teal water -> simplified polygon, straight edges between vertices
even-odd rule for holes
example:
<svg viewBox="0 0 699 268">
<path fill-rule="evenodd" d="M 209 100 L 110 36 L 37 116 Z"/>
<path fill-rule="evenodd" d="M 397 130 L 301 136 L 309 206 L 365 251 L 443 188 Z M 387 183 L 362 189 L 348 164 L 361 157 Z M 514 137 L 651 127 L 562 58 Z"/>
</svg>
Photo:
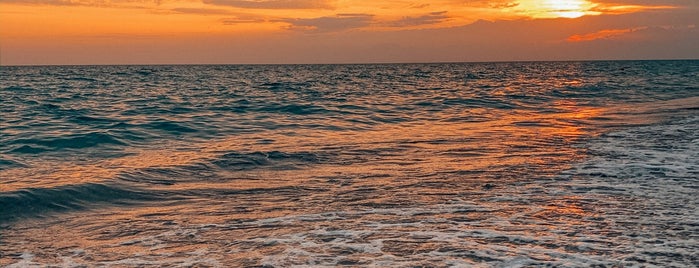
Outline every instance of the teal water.
<svg viewBox="0 0 699 268">
<path fill-rule="evenodd" d="M 211 266 L 216 267 L 365 266 L 376 267 L 551 266 L 696 266 L 699 262 L 699 203 L 699 61 L 605 61 L 591 62 L 474 63 L 452 64 L 158 66 L 86 66 L 0 67 L 0 266 Z"/>
</svg>

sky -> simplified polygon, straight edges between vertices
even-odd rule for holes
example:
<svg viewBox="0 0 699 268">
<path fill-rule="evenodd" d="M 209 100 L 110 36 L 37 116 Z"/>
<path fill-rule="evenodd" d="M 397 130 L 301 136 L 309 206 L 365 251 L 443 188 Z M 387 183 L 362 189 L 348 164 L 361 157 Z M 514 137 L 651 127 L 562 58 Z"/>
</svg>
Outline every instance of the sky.
<svg viewBox="0 0 699 268">
<path fill-rule="evenodd" d="M 699 0 L 445 0 L 423 1 L 400 0 L 79 0 L 0 0 L 0 65 L 143 64 L 246 64 L 444 62 L 581 60 L 672 59 L 699 59 Z"/>
</svg>

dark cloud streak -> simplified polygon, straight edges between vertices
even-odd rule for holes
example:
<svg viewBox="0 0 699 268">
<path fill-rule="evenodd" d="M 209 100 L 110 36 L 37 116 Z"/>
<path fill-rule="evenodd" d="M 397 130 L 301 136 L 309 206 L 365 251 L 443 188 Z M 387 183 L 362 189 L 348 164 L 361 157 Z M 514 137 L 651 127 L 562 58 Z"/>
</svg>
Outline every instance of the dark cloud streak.
<svg viewBox="0 0 699 268">
<path fill-rule="evenodd" d="M 61 6 L 80 6 L 103 7 L 110 7 L 133 6 L 137 6 L 140 4 L 149 4 L 160 5 L 161 1 L 159 0 L 0 0 L 0 3 L 26 4 L 31 5 L 38 5 Z"/>
<path fill-rule="evenodd" d="M 260 23 L 269 21 L 261 17 L 249 16 L 238 16 L 240 17 L 229 18 L 223 19 L 222 22 L 225 25 L 233 25 L 249 23 Z"/>
<path fill-rule="evenodd" d="M 211 15 L 222 15 L 231 14 L 231 12 L 226 10 L 220 9 L 197 8 L 196 8 L 172 8 L 171 11 L 182 14 L 190 14 Z"/>
<path fill-rule="evenodd" d="M 439 12 L 433 12 L 425 15 L 414 17 L 405 17 L 399 20 L 393 21 L 388 23 L 389 26 L 394 27 L 405 27 L 414 26 L 427 25 L 434 24 L 442 22 L 450 17 L 446 15 L 447 11 L 441 11 Z"/>
<path fill-rule="evenodd" d="M 333 32 L 344 31 L 352 29 L 361 28 L 369 25 L 372 21 L 374 15 L 368 14 L 339 14 L 333 17 L 305 18 L 289 18 L 280 20 L 281 22 L 285 22 L 292 25 L 289 29 L 313 32 Z"/>
</svg>

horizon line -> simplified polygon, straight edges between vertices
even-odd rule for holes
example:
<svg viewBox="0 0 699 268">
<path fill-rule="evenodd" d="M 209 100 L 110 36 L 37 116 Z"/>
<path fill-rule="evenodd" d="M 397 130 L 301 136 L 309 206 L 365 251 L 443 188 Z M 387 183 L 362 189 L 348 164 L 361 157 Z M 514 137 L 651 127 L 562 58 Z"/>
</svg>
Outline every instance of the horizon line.
<svg viewBox="0 0 699 268">
<path fill-rule="evenodd" d="M 660 59 L 580 59 L 558 60 L 505 60 L 483 61 L 447 61 L 403 62 L 367 62 L 363 63 L 359 62 L 318 63 L 127 63 L 105 64 L 101 63 L 93 64 L 12 64 L 8 65 L 0 64 L 0 67 L 55 67 L 106 66 L 267 66 L 304 65 L 400 65 L 423 64 L 473 64 L 496 63 L 544 63 L 548 62 L 552 63 L 557 62 L 620 62 L 643 61 L 699 61 L 699 58 L 662 58 Z"/>
</svg>

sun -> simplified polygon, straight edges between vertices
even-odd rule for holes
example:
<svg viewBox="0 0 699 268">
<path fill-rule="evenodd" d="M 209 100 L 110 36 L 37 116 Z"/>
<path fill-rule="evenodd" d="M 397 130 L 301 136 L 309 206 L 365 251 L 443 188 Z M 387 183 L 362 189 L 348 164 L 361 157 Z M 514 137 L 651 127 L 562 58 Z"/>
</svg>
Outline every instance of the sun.
<svg viewBox="0 0 699 268">
<path fill-rule="evenodd" d="M 587 0 L 520 0 L 516 10 L 517 13 L 524 14 L 533 18 L 577 18 L 588 15 L 598 15 L 602 13 L 594 9 L 599 5 Z"/>
<path fill-rule="evenodd" d="M 550 14 L 557 16 L 555 17 L 572 18 L 576 18 L 581 17 L 588 14 L 589 10 L 595 5 L 590 2 L 585 0 L 544 0 L 544 6 Z"/>
</svg>

